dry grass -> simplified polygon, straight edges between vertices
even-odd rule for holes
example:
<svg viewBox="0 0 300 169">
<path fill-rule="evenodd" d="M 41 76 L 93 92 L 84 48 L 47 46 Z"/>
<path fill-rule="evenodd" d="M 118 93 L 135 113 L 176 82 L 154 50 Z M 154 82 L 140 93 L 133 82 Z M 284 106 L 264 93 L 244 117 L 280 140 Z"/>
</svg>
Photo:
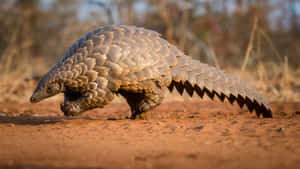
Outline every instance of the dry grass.
<svg viewBox="0 0 300 169">
<path fill-rule="evenodd" d="M 287 57 L 285 57 L 284 63 L 278 65 L 265 63 L 259 63 L 256 69 L 251 69 L 251 71 L 248 69 L 242 72 L 240 69 L 235 69 L 230 67 L 225 69 L 226 72 L 234 74 L 248 81 L 253 85 L 257 87 L 259 91 L 263 93 L 270 101 L 282 101 L 286 102 L 291 101 L 300 101 L 300 69 L 290 70 Z M 32 65 L 41 65 L 41 63 L 36 62 L 31 65 L 27 65 L 22 68 L 17 69 L 6 74 L 0 76 L 0 102 L 10 101 L 23 102 L 28 102 L 29 98 L 43 73 L 47 71 L 49 68 L 44 67 L 44 70 L 39 69 L 38 73 L 35 71 L 30 70 L 36 68 Z"/>
<path fill-rule="evenodd" d="M 232 66 L 228 66 L 224 69 L 229 73 L 236 74 L 241 78 L 249 81 L 271 101 L 300 101 L 300 68 L 290 69 L 288 57 L 282 57 L 274 46 L 272 39 L 258 24 L 258 19 L 256 16 L 253 23 L 248 45 L 246 50 L 244 59 L 241 63 L 241 69 Z M 16 28 L 12 30 L 12 36 L 8 37 L 9 45 L 0 57 L 0 102 L 10 101 L 23 102 L 28 102 L 28 100 L 38 82 L 39 78 L 50 69 L 44 58 L 28 56 L 29 55 L 23 52 L 30 47 L 30 38 L 24 38 L 29 40 L 21 43 L 21 45 L 17 45 L 15 36 L 20 30 Z M 69 38 L 62 38 L 66 40 L 62 42 L 63 46 L 67 46 L 66 41 L 74 41 L 74 38 L 82 35 L 82 31 L 88 30 L 92 27 L 95 27 L 95 22 L 93 25 L 87 26 L 86 25 L 79 28 L 75 28 L 70 26 L 65 28 L 70 35 L 73 31 L 73 34 L 68 36 Z M 264 62 L 261 58 L 262 52 L 261 41 L 262 39 L 266 41 L 277 61 L 272 63 Z M 215 66 L 220 69 L 221 65 L 215 51 L 216 47 L 212 43 L 208 42 L 207 48 L 208 54 L 212 56 Z M 253 64 L 254 60 L 259 63 L 257 65 Z M 22 25 L 24 21 L 20 21 Z"/>
<path fill-rule="evenodd" d="M 246 71 L 242 72 L 238 70 L 229 68 L 227 71 L 237 75 L 243 79 L 247 80 L 259 90 L 270 101 L 280 101 L 284 102 L 295 101 L 300 101 L 300 69 L 296 69 L 288 72 L 284 63 L 279 65 L 265 63 L 259 63 L 256 70 L 255 68 L 253 71 Z"/>
</svg>

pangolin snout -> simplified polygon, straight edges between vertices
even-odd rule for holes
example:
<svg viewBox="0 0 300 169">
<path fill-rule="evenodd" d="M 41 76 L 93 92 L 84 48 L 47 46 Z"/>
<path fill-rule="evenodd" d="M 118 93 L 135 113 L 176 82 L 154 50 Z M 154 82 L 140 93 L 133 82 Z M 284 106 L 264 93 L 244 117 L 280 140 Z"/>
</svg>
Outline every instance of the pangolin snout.
<svg viewBox="0 0 300 169">
<path fill-rule="evenodd" d="M 36 101 L 36 100 L 32 95 L 30 98 L 30 102 L 33 103 L 37 102 Z"/>
<path fill-rule="evenodd" d="M 36 103 L 40 100 L 38 99 L 37 98 L 34 93 L 30 98 L 30 102 L 32 103 Z"/>
</svg>

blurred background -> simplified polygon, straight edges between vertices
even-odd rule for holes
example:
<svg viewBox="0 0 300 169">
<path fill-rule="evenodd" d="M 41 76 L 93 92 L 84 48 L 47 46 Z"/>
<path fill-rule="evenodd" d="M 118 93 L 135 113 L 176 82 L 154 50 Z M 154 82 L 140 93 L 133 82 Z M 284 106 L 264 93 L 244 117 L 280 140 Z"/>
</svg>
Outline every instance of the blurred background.
<svg viewBox="0 0 300 169">
<path fill-rule="evenodd" d="M 293 101 L 300 100 L 300 2 L 296 0 L 1 0 L 0 11 L 0 101 L 27 101 L 40 77 L 51 68 L 71 45 L 84 34 L 98 27 L 110 24 L 117 24 L 136 25 L 157 31 L 167 40 L 194 58 L 250 81 L 254 85 L 272 101 Z"/>
</svg>

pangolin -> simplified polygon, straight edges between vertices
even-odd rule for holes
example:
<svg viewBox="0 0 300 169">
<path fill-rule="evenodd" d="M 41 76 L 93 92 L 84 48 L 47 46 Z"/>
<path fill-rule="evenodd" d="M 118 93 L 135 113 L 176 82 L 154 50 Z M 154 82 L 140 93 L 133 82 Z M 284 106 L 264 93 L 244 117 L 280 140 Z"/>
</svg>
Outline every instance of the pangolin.
<svg viewBox="0 0 300 169">
<path fill-rule="evenodd" d="M 254 109 L 258 117 L 262 114 L 265 117 L 272 117 L 272 113 L 268 102 L 252 87 L 247 83 L 232 75 L 226 74 L 222 71 L 193 59 L 186 55 L 173 45 L 164 40 L 159 33 L 139 27 L 122 25 L 118 26 L 106 26 L 89 32 L 74 43 L 61 59 L 57 62 L 53 68 L 42 77 L 29 101 L 34 103 L 59 93 L 64 93 L 64 103 L 61 104 L 61 109 L 66 116 L 73 116 L 94 108 L 101 108 L 113 100 L 115 95 L 121 94 L 127 101 L 132 111 L 131 119 L 133 119 L 161 104 L 164 97 L 162 89 L 166 87 L 172 92 L 174 86 L 181 95 L 185 90 L 191 97 L 195 92 L 202 98 L 205 94 L 212 99 L 216 96 L 222 101 L 226 99 L 232 104 L 235 100 L 242 108 L 245 104 L 252 113 Z"/>
</svg>

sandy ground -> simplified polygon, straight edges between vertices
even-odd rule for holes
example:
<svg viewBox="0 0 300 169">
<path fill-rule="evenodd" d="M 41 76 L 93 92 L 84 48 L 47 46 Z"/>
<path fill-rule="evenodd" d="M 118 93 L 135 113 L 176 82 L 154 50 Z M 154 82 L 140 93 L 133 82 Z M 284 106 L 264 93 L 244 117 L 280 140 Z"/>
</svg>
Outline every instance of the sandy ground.
<svg viewBox="0 0 300 169">
<path fill-rule="evenodd" d="M 80 117 L 68 118 L 61 115 L 58 102 L 49 102 L 45 101 L 38 104 L 20 103 L 0 103 L 0 168 L 31 168 L 35 169 L 50 168 L 59 169 L 66 168 L 70 169 L 85 168 L 142 168 L 183 168 L 187 169 L 192 168 L 231 168 L 256 169 L 283 168 L 299 168 L 300 164 L 300 103 L 272 103 L 272 107 L 275 114 L 273 119 L 267 119 L 257 118 L 254 114 L 250 114 L 246 109 L 239 109 L 236 105 L 232 106 L 228 103 L 197 101 L 166 102 L 154 110 L 148 115 L 149 119 L 145 120 L 129 120 L 125 117 L 129 115 L 129 107 L 123 103 L 110 104 L 103 109 L 98 109 L 87 112 Z"/>
</svg>

